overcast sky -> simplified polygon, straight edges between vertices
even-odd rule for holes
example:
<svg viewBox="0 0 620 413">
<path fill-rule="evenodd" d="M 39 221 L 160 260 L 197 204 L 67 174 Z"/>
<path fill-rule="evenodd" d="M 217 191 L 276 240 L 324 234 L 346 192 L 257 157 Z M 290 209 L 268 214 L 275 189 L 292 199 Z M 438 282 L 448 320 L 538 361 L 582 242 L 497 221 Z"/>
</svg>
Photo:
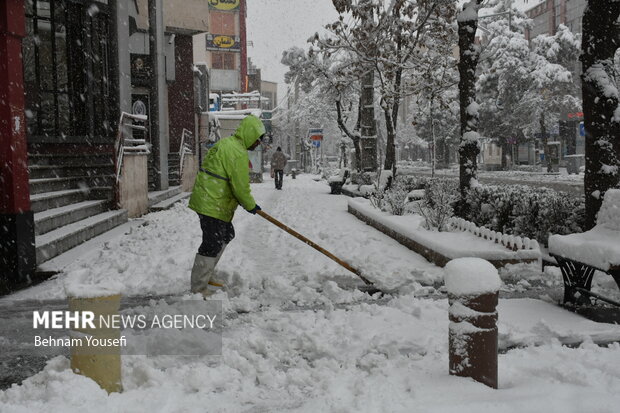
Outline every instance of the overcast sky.
<svg viewBox="0 0 620 413">
<path fill-rule="evenodd" d="M 262 70 L 262 79 L 279 83 L 278 97 L 280 101 L 285 95 L 284 74 L 287 70 L 285 66 L 280 63 L 283 51 L 293 46 L 297 46 L 304 49 L 308 49 L 307 39 L 327 24 L 336 20 L 338 16 L 330 0 L 247 0 L 247 30 L 248 40 L 253 42 L 253 46 L 248 47 L 248 55 L 256 66 Z"/>
<path fill-rule="evenodd" d="M 262 79 L 279 83 L 278 99 L 282 100 L 286 93 L 286 86 L 284 82 L 284 74 L 287 68 L 279 62 L 283 51 L 293 46 L 297 46 L 304 49 L 308 49 L 307 39 L 322 29 L 324 25 L 335 21 L 338 17 L 331 0 L 247 0 L 247 30 L 248 40 L 253 42 L 253 46 L 248 47 L 248 55 L 256 66 L 262 70 Z M 515 0 L 515 5 L 524 11 L 538 4 L 543 0 Z"/>
</svg>

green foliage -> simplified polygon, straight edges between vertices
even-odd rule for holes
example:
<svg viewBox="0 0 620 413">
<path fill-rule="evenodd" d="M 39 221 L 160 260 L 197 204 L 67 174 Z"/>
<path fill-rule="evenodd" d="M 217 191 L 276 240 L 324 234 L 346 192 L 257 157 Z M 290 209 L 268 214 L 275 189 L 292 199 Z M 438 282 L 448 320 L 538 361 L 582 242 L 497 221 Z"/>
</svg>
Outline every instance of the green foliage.
<svg viewBox="0 0 620 413">
<path fill-rule="evenodd" d="M 453 216 L 456 203 L 459 199 L 458 182 L 454 180 L 437 178 L 431 178 L 426 182 L 425 187 L 424 198 L 421 203 L 417 205 L 417 212 L 424 217 L 426 228 L 430 230 L 445 231 L 447 227 L 448 220 Z"/>
<path fill-rule="evenodd" d="M 582 231 L 584 227 L 584 201 L 582 197 L 573 197 L 565 193 L 546 188 L 533 188 L 529 186 L 517 185 L 504 185 L 502 186 L 483 186 L 471 189 L 466 196 L 466 202 L 470 206 L 468 216 L 462 217 L 480 226 L 484 226 L 494 231 L 499 231 L 503 233 L 524 236 L 537 240 L 543 245 L 547 245 L 548 234 L 568 234 Z"/>
</svg>

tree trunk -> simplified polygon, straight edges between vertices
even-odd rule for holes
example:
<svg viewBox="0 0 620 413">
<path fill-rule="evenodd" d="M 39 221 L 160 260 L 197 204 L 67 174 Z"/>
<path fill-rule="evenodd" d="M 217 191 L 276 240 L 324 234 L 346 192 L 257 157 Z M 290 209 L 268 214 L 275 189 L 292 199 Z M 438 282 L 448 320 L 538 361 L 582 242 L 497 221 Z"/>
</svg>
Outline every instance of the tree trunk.
<svg viewBox="0 0 620 413">
<path fill-rule="evenodd" d="M 384 110 L 384 114 L 386 123 L 386 148 L 384 165 L 383 170 L 390 170 L 395 169 L 396 164 L 395 159 L 395 132 L 394 125 L 392 122 L 392 105 L 387 104 Z"/>
<path fill-rule="evenodd" d="M 387 139 L 386 156 L 384 168 L 385 170 L 392 169 L 392 175 L 395 179 L 397 173 L 396 162 L 396 152 L 395 147 L 397 126 L 400 103 L 400 98 L 402 79 L 402 75 L 403 69 L 400 67 L 396 70 L 394 90 L 395 92 L 394 101 L 390 110 L 385 113 L 386 125 L 391 124 L 391 131 L 389 126 L 387 126 Z M 398 50 L 398 56 L 400 56 L 401 44 L 399 39 Z"/>
<path fill-rule="evenodd" d="M 543 111 L 540 116 L 540 125 L 541 137 L 543 141 L 544 145 L 545 157 L 545 161 L 548 174 L 553 170 L 551 158 L 551 151 L 548 144 L 549 138 L 546 128 L 545 117 L 545 112 Z"/>
<path fill-rule="evenodd" d="M 506 138 L 503 138 L 498 142 L 501 149 L 501 160 L 500 158 L 501 164 L 501 169 L 504 170 L 508 170 L 507 154 L 509 150 L 509 147 L 508 142 Z"/>
<path fill-rule="evenodd" d="M 376 127 L 374 115 L 374 69 L 370 68 L 364 75 L 362 79 L 361 102 L 361 116 L 360 125 L 362 152 L 362 170 L 373 171 L 377 170 L 377 144 Z"/>
<path fill-rule="evenodd" d="M 459 83 L 460 117 L 461 131 L 461 141 L 459 149 L 460 159 L 460 184 L 461 200 L 463 201 L 468 190 L 477 176 L 477 157 L 480 151 L 477 131 L 478 127 L 478 106 L 475 100 L 475 91 L 476 71 L 479 55 L 479 47 L 474 43 L 477 24 L 478 7 L 482 0 L 472 1 L 464 5 L 463 12 L 459 13 L 458 19 L 459 51 L 460 58 L 458 66 L 460 76 Z M 467 206 L 461 201 L 461 213 L 466 214 Z"/>
<path fill-rule="evenodd" d="M 305 172 L 306 168 L 306 164 L 305 147 L 300 135 L 300 129 L 299 120 L 297 116 L 294 121 L 295 147 L 299 145 L 300 149 L 299 153 L 296 151 L 296 158 L 299 160 L 300 172 Z M 299 76 L 295 77 L 294 90 L 294 105 L 297 109 L 299 94 Z"/>
<path fill-rule="evenodd" d="M 360 139 L 359 132 L 355 131 L 353 133 L 349 131 L 342 117 L 342 112 L 341 103 L 338 99 L 336 102 L 337 120 L 338 125 L 342 132 L 349 137 L 352 141 L 354 145 L 355 153 L 356 160 L 355 165 L 358 172 L 362 171 L 361 164 L 361 152 Z M 358 119 L 357 124 L 359 125 L 360 121 L 359 110 L 358 112 Z"/>
<path fill-rule="evenodd" d="M 585 140 L 585 151 L 586 157 L 584 185 L 586 209 L 586 229 L 592 228 L 596 222 L 596 216 L 601 205 L 603 196 L 608 189 L 619 186 L 620 152 L 620 121 L 617 112 L 619 106 L 618 93 L 610 93 L 610 85 L 614 85 L 614 54 L 620 44 L 617 22 L 620 12 L 620 2 L 612 0 L 588 0 L 583 19 L 582 54 L 580 58 L 583 64 L 582 85 L 584 123 L 586 135 Z"/>
</svg>

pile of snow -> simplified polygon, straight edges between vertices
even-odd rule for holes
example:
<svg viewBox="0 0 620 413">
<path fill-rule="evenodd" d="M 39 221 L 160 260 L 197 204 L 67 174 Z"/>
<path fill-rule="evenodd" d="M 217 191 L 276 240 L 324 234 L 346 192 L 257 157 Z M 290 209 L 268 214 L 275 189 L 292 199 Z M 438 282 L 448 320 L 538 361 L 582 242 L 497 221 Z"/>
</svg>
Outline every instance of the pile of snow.
<svg viewBox="0 0 620 413">
<path fill-rule="evenodd" d="M 620 189 L 610 189 L 605 193 L 603 202 L 597 216 L 597 225 L 603 228 L 620 232 Z"/>
<path fill-rule="evenodd" d="M 425 195 L 425 190 L 423 189 L 415 189 L 410 191 L 407 195 L 407 202 L 418 201 L 423 199 Z"/>
<path fill-rule="evenodd" d="M 567 235 L 553 235 L 549 237 L 549 253 L 554 254 L 586 264 L 605 271 L 609 270 L 613 266 L 620 266 L 620 189 L 611 189 L 606 192 L 597 219 L 597 225 L 587 232 Z"/>
<path fill-rule="evenodd" d="M 290 311 L 274 308 L 228 319 L 223 334 L 224 354 L 220 357 L 159 357 L 127 356 L 122 359 L 123 392 L 109 395 L 88 378 L 72 373 L 67 357 L 57 357 L 49 362 L 44 370 L 24 382 L 0 393 L 0 412 L 17 413 L 49 411 L 68 413 L 89 412 L 229 412 L 252 411 L 277 412 L 355 412 L 506 412 L 575 411 L 575 400 L 592 411 L 614 412 L 620 402 L 620 363 L 620 345 L 598 346 L 589 341 L 576 348 L 562 346 L 559 339 L 604 331 L 602 326 L 552 305 L 535 300 L 500 300 L 498 325 L 500 348 L 506 349 L 505 337 L 510 337 L 509 346 L 518 338 L 528 339 L 540 346 L 513 349 L 499 355 L 499 390 L 493 390 L 470 379 L 448 375 L 448 300 L 422 300 L 406 294 L 385 304 L 358 304 L 345 309 L 332 308 Z M 620 326 L 606 325 L 607 331 L 620 335 Z"/>
<path fill-rule="evenodd" d="M 489 293 L 497 292 L 501 286 L 501 281 L 497 269 L 487 261 L 479 258 L 461 258 L 450 261 L 445 267 L 445 283 L 448 293 L 455 296 L 478 295 Z"/>
<path fill-rule="evenodd" d="M 344 169 L 339 169 L 335 171 L 336 172 L 327 179 L 328 183 L 344 182 L 345 178 L 344 177 L 347 170 L 348 169 L 342 168 Z"/>
</svg>

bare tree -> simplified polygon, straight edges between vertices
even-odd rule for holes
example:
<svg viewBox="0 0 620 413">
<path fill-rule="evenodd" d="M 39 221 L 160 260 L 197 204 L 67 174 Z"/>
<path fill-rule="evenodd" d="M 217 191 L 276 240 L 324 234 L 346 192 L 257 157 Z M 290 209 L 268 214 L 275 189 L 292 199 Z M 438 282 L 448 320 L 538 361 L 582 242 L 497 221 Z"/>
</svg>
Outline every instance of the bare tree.
<svg viewBox="0 0 620 413">
<path fill-rule="evenodd" d="M 397 124 L 401 100 L 404 92 L 403 76 L 406 71 L 411 69 L 417 57 L 426 52 L 441 35 L 442 31 L 438 30 L 432 33 L 434 38 L 429 37 L 433 27 L 442 27 L 442 22 L 453 18 L 454 2 L 447 0 L 392 0 L 388 5 L 382 1 L 360 0 L 333 0 L 334 5 L 340 14 L 339 20 L 327 26 L 332 35 L 322 39 L 315 35 L 315 41 L 323 51 L 328 53 L 344 49 L 356 55 L 359 71 L 368 74 L 369 69 L 374 71 L 380 97 L 380 107 L 385 118 L 386 138 L 384 169 L 396 171 L 395 147 Z M 345 20 L 345 13 L 352 18 Z M 364 89 L 363 94 L 371 92 Z"/>
</svg>

